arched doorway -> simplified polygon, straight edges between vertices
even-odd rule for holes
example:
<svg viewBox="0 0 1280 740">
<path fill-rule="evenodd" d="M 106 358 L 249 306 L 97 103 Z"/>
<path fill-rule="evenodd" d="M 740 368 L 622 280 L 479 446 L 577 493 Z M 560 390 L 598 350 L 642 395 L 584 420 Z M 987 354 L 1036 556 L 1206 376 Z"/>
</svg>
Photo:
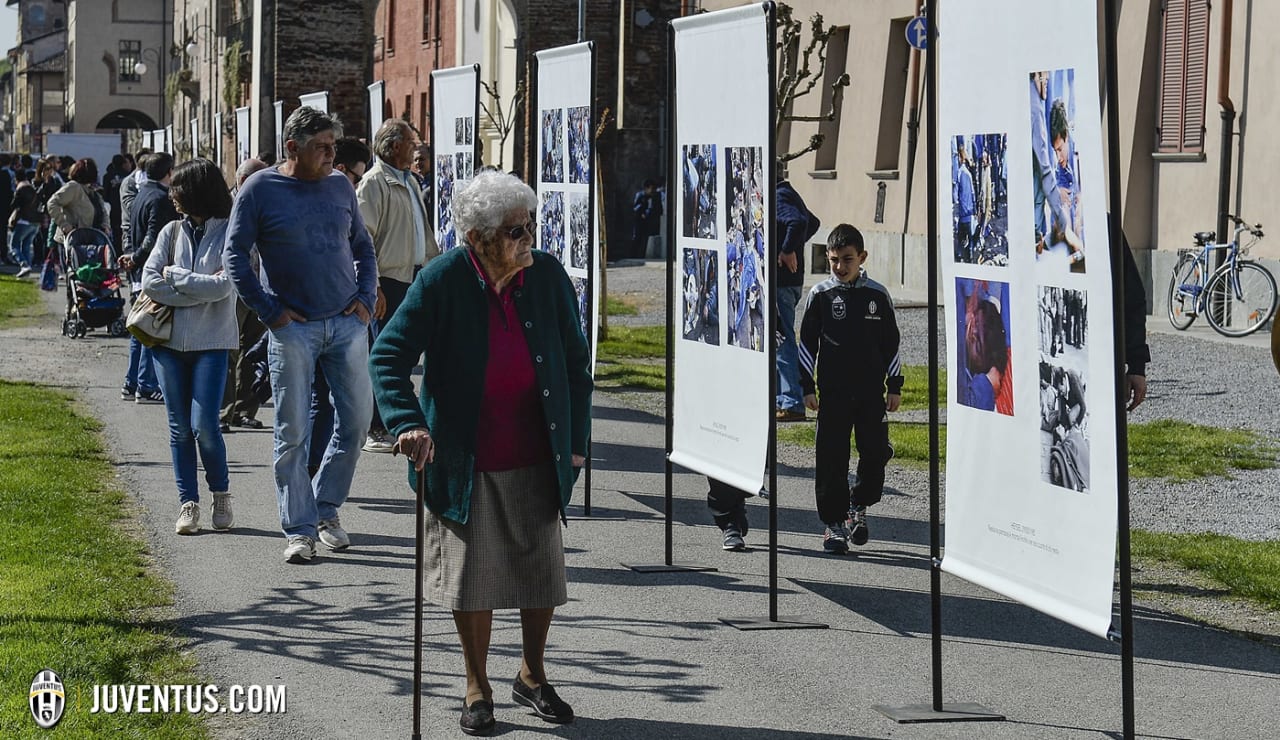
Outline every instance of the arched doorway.
<svg viewBox="0 0 1280 740">
<path fill-rule="evenodd" d="M 97 131 L 113 131 L 135 129 L 150 131 L 158 128 L 152 118 L 148 115 L 139 111 L 130 109 L 116 109 L 101 119 L 95 127 Z"/>
</svg>

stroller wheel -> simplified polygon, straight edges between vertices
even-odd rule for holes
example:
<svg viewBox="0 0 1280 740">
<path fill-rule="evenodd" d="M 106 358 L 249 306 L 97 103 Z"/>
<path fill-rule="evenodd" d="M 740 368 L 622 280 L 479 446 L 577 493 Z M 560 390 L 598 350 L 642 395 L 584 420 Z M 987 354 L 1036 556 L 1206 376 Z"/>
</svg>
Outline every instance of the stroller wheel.
<svg viewBox="0 0 1280 740">
<path fill-rule="evenodd" d="M 63 336 L 70 336 L 70 320 L 64 317 L 61 327 L 61 332 Z"/>
<path fill-rule="evenodd" d="M 123 337 L 127 335 L 126 324 L 124 318 L 117 318 L 110 323 L 108 329 L 110 336 L 115 337 Z"/>
<path fill-rule="evenodd" d="M 74 327 L 74 334 L 75 338 L 83 338 L 87 335 L 88 327 L 83 321 L 76 321 Z"/>
</svg>

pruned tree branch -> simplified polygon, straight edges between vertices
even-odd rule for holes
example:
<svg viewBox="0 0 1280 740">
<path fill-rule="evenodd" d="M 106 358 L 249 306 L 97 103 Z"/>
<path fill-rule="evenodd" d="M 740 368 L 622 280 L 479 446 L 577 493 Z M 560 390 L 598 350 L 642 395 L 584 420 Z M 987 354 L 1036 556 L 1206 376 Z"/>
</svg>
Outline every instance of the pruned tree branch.
<svg viewBox="0 0 1280 740">
<path fill-rule="evenodd" d="M 527 94 L 526 81 L 521 79 L 517 83 L 511 99 L 504 110 L 500 93 L 497 90 L 497 80 L 491 84 L 481 81 L 480 85 L 490 100 L 488 104 L 482 96 L 479 102 L 481 109 L 498 136 L 498 159 L 496 166 L 500 169 L 504 169 L 505 143 L 518 122 L 518 115 L 526 100 Z"/>
<path fill-rule="evenodd" d="M 777 7 L 778 38 L 777 47 L 779 75 L 776 94 L 775 140 L 780 152 L 785 144 L 781 139 L 786 123 L 821 123 L 834 121 L 844 89 L 850 84 L 849 74 L 841 73 L 830 85 L 831 92 L 828 105 L 820 106 L 818 115 L 801 115 L 794 113 L 794 102 L 809 95 L 823 84 L 826 77 L 828 59 L 827 48 L 837 27 L 825 25 L 821 13 L 815 13 L 807 23 L 808 43 L 801 48 L 801 40 L 805 34 L 806 24 L 796 19 L 792 8 L 781 2 Z M 813 134 L 804 148 L 779 154 L 778 162 L 788 162 L 820 148 L 825 138 L 822 134 Z"/>
</svg>

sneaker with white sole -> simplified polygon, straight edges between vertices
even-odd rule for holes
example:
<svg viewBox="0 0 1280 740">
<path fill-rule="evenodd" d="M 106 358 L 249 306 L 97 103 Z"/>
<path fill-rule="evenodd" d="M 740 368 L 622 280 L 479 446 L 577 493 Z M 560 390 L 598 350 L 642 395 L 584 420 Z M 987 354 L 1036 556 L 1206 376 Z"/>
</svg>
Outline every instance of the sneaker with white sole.
<svg viewBox="0 0 1280 740">
<path fill-rule="evenodd" d="M 869 529 L 867 521 L 866 506 L 852 506 L 849 512 L 848 519 L 846 525 L 849 531 L 849 543 L 853 545 L 860 546 L 865 545 L 869 539 Z"/>
<path fill-rule="evenodd" d="M 29 265 L 23 264 L 20 268 L 16 275 L 17 278 L 22 278 L 31 273 L 33 271 Z"/>
<path fill-rule="evenodd" d="M 182 504 L 179 516 L 175 525 L 175 530 L 177 534 L 196 534 L 199 530 L 199 503 L 191 500 Z"/>
<path fill-rule="evenodd" d="M 150 391 L 145 391 L 139 390 L 136 396 L 136 404 L 162 404 L 164 401 L 163 393 L 158 389 Z"/>
<path fill-rule="evenodd" d="M 134 402 L 136 395 L 136 388 L 128 385 L 123 385 L 121 389 L 121 400 L 128 402 Z"/>
<path fill-rule="evenodd" d="M 369 432 L 366 438 L 366 441 L 362 448 L 363 451 L 371 453 L 391 453 L 393 450 L 393 442 L 388 432 L 375 430 Z"/>
<path fill-rule="evenodd" d="M 824 535 L 823 547 L 826 552 L 832 554 L 844 554 L 848 552 L 848 542 L 849 534 L 844 522 L 835 522 L 827 525 Z"/>
<path fill-rule="evenodd" d="M 316 555 L 315 541 L 310 537 L 303 535 L 289 535 L 288 543 L 284 551 L 285 562 L 296 564 L 308 562 Z"/>
<path fill-rule="evenodd" d="M 231 494 L 228 492 L 215 492 L 211 494 L 213 498 L 212 515 L 212 527 L 216 530 L 228 530 L 233 526 L 234 518 L 231 503 Z"/>
<path fill-rule="evenodd" d="M 342 529 L 338 516 L 331 519 L 321 520 L 318 524 L 318 536 L 320 541 L 330 549 L 339 550 L 347 548 L 350 544 L 349 535 Z"/>
</svg>

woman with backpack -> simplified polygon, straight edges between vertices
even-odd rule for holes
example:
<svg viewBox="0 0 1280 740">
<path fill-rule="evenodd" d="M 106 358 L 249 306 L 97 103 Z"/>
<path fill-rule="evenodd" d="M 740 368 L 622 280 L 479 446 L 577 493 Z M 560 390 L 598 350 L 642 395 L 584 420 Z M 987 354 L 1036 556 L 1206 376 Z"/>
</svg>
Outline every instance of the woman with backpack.
<svg viewBox="0 0 1280 740">
<path fill-rule="evenodd" d="M 69 170 L 70 180 L 59 189 L 49 200 L 47 206 L 52 223 L 53 240 L 60 245 L 64 242 L 66 235 L 79 228 L 94 228 L 110 234 L 106 205 L 98 191 L 99 172 L 93 159 L 86 158 L 76 161 Z"/>
</svg>

